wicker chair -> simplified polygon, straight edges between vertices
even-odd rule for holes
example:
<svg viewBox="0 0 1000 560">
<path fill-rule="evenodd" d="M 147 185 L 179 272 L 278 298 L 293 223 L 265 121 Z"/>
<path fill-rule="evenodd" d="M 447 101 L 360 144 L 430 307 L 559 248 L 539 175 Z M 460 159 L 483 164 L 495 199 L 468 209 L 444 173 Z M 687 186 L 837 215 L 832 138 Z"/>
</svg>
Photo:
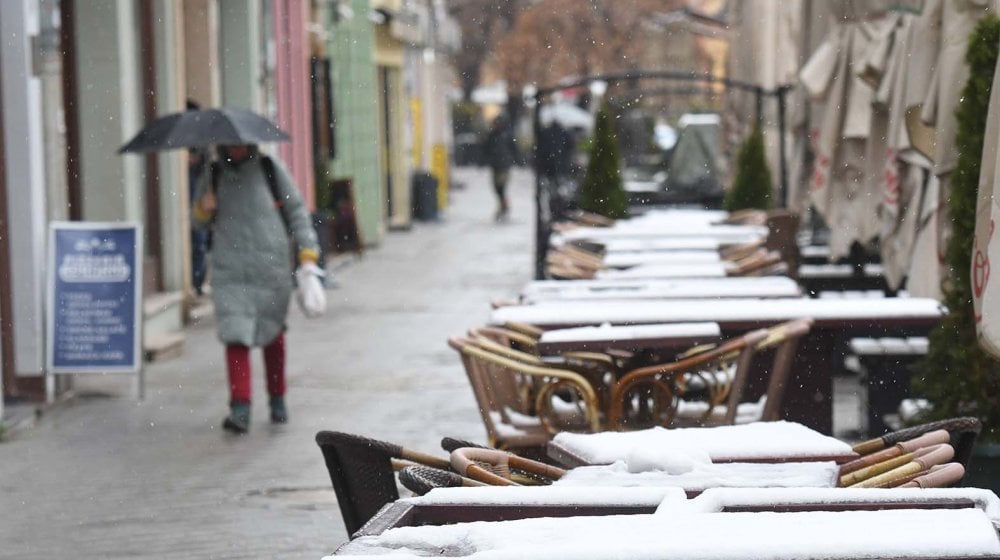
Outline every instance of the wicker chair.
<svg viewBox="0 0 1000 560">
<path fill-rule="evenodd" d="M 441 448 L 449 453 L 453 452 L 456 449 L 467 447 L 480 448 L 485 448 L 489 449 L 491 447 L 466 440 L 444 436 L 441 441 Z"/>
<path fill-rule="evenodd" d="M 738 260 L 731 261 L 727 261 L 726 266 L 726 275 L 731 277 L 734 276 L 756 276 L 773 275 L 776 271 L 785 270 L 787 266 L 782 267 L 783 262 L 780 253 L 776 251 L 770 251 L 763 248 L 759 248 L 751 254 Z"/>
<path fill-rule="evenodd" d="M 548 484 L 562 477 L 566 470 L 500 450 L 476 447 L 474 448 L 459 448 L 451 453 L 451 463 L 452 469 L 464 476 L 489 485 L 512 486 L 528 484 Z"/>
<path fill-rule="evenodd" d="M 676 425 L 687 425 L 704 426 L 740 424 L 757 421 L 779 421 L 785 392 L 791 373 L 791 366 L 799 341 L 810 331 L 812 319 L 798 319 L 766 329 L 766 337 L 754 344 L 753 353 L 758 355 L 771 350 L 774 354 L 768 373 L 768 385 L 764 396 L 756 402 L 743 402 L 744 392 L 749 380 L 750 368 L 736 366 L 725 404 L 713 406 L 713 401 L 709 400 L 693 405 L 683 400 L 679 402 Z"/>
<path fill-rule="evenodd" d="M 781 407 L 798 341 L 810 330 L 812 320 L 800 319 L 765 329 L 756 330 L 717 346 L 691 353 L 675 362 L 640 368 L 625 374 L 613 389 L 609 414 L 609 424 L 617 429 L 633 429 L 650 425 L 671 426 L 702 426 L 725 425 L 755 421 L 771 421 L 779 419 Z M 750 403 L 742 402 L 754 356 L 768 350 L 774 350 L 774 358 L 769 373 L 768 386 L 764 398 Z M 692 402 L 683 397 L 698 392 L 702 400 Z"/>
<path fill-rule="evenodd" d="M 398 473 L 399 480 L 402 485 L 417 495 L 423 495 L 435 488 L 464 487 L 485 486 L 486 484 L 463 476 L 451 471 L 419 465 L 412 465 L 401 468 Z"/>
<path fill-rule="evenodd" d="M 454 337 L 449 340 L 449 345 L 460 353 L 486 428 L 491 446 L 503 449 L 538 448 L 544 446 L 556 432 L 568 430 L 596 431 L 600 426 L 600 416 L 596 394 L 585 378 L 571 371 L 542 365 L 529 355 L 513 356 L 509 348 L 502 351 L 485 341 Z M 576 400 L 560 408 L 559 403 L 564 401 L 555 395 L 571 393 Z M 533 394 L 524 391 L 525 386 L 534 388 Z"/>
<path fill-rule="evenodd" d="M 397 445 L 346 433 L 331 431 L 317 432 L 315 439 L 322 452 L 348 534 L 352 536 L 376 513 L 385 505 L 399 498 L 394 471 L 406 466 L 423 465 L 443 469 L 450 469 L 450 462 L 445 459 L 405 449 Z"/>
<path fill-rule="evenodd" d="M 537 352 L 537 339 L 503 327 L 480 327 L 470 330 L 469 339 L 484 349 L 510 358 L 528 364 L 569 370 L 585 378 L 597 394 L 599 409 L 605 411 L 613 382 L 623 371 L 623 367 L 631 357 L 631 353 L 621 353 L 614 355 L 609 353 L 577 351 L 564 353 L 560 356 L 545 362 Z M 522 387 L 525 398 L 532 400 L 539 389 L 536 378 L 533 385 L 526 379 Z"/>
<path fill-rule="evenodd" d="M 765 246 L 769 250 L 777 251 L 786 265 L 788 270 L 797 272 L 800 260 L 800 252 L 797 240 L 797 236 L 800 225 L 800 215 L 796 212 L 785 209 L 767 211 L 766 225 L 769 231 Z"/>
<path fill-rule="evenodd" d="M 947 484 L 946 477 L 932 468 L 954 464 L 960 469 L 959 480 L 964 474 L 964 468 L 956 463 L 950 463 L 955 453 L 950 444 L 942 443 L 917 449 L 841 476 L 839 483 L 842 487 L 859 488 L 888 488 L 897 487 L 922 478 L 917 484 Z M 927 476 L 936 473 L 938 476 L 931 477 Z"/>
<path fill-rule="evenodd" d="M 674 362 L 644 367 L 628 372 L 615 384 L 610 398 L 609 425 L 616 429 L 635 429 L 658 425 L 667 427 L 673 423 L 681 396 L 685 391 L 685 386 L 693 381 L 704 388 L 713 406 L 721 404 L 729 393 L 724 384 L 717 381 L 730 377 L 729 372 L 750 366 L 756 343 L 766 338 L 766 330 L 757 330 L 707 350 L 700 351 Z"/>
<path fill-rule="evenodd" d="M 950 436 L 950 442 L 955 451 L 955 461 L 967 467 L 976 440 L 982 428 L 982 422 L 976 417 L 958 417 L 907 427 L 858 444 L 854 446 L 854 451 L 862 455 L 866 455 L 876 452 L 935 430 L 946 430 Z"/>
</svg>

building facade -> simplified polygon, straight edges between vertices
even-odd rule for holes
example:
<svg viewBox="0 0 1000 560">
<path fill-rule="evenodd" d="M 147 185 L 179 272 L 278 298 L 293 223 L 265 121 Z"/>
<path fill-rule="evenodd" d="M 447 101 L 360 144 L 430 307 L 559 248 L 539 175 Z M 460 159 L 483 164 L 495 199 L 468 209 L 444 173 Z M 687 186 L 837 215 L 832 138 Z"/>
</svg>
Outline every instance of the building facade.
<svg viewBox="0 0 1000 560">
<path fill-rule="evenodd" d="M 39 400 L 52 397 L 69 386 L 70 379 L 54 379 L 44 373 L 47 230 L 52 220 L 138 222 L 144 228 L 143 309 L 146 353 L 182 345 L 185 314 L 192 302 L 190 252 L 190 192 L 185 151 L 178 150 L 146 155 L 120 155 L 117 150 L 153 118 L 184 110 L 190 100 L 206 108 L 224 105 L 246 107 L 273 119 L 293 141 L 264 147 L 287 165 L 310 209 L 320 211 L 330 179 L 344 179 L 352 184 L 352 206 L 364 244 L 378 244 L 388 227 L 407 227 L 411 222 L 410 169 L 427 167 L 447 183 L 448 126 L 441 124 L 447 113 L 443 89 L 421 82 L 419 153 L 414 147 L 412 99 L 418 86 L 405 83 L 408 44 L 408 8 L 402 2 L 357 0 L 10 0 L 0 3 L 0 29 L 4 36 L 0 59 L 0 359 L 4 396 Z M 446 57 L 427 50 L 428 81 L 449 79 Z M 417 2 L 433 13 L 444 13 L 438 1 Z"/>
</svg>

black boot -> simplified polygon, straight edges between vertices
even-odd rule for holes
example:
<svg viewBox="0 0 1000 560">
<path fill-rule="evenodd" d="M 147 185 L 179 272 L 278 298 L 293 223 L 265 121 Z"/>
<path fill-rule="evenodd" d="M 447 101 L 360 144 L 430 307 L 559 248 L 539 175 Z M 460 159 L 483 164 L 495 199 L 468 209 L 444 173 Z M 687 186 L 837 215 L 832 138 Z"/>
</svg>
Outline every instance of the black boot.
<svg viewBox="0 0 1000 560">
<path fill-rule="evenodd" d="M 223 428 L 226 430 L 236 434 L 244 434 L 248 432 L 250 420 L 250 402 L 245 402 L 235 401 L 230 403 L 230 414 L 224 419 Z"/>
<path fill-rule="evenodd" d="M 270 407 L 271 422 L 277 424 L 284 424 L 288 422 L 288 413 L 284 398 L 283 396 L 275 396 L 271 395 L 269 403 Z"/>
</svg>

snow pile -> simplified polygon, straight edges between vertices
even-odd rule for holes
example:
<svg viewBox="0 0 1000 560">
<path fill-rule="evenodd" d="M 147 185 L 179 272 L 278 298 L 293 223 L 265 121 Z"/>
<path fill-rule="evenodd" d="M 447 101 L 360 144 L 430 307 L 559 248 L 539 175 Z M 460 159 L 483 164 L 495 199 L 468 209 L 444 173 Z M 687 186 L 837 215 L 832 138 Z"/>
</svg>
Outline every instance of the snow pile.
<svg viewBox="0 0 1000 560">
<path fill-rule="evenodd" d="M 327 560 L 347 560 L 351 555 L 396 554 L 398 558 L 428 556 L 472 556 L 478 560 L 509 559 L 615 559 L 784 560 L 880 558 L 1000 558 L 1000 543 L 992 523 L 980 509 L 938 510 L 905 510 L 783 513 L 725 513 L 650 515 L 523 519 L 514 521 L 461 523 L 443 526 L 403 527 L 389 530 L 378 536 L 360 537 L 340 548 L 341 556 L 330 556 Z"/>
<path fill-rule="evenodd" d="M 684 474 L 711 464 L 711 458 L 704 450 L 695 448 L 659 448 L 653 449 L 637 448 L 630 451 L 625 460 L 626 470 L 631 473 L 639 473 L 651 471 L 661 472 L 672 475 Z"/>
<path fill-rule="evenodd" d="M 613 326 L 607 323 L 597 327 L 592 326 L 550 330 L 543 333 L 540 339 L 540 343 L 628 340 L 655 338 L 686 337 L 693 337 L 716 338 L 721 336 L 721 331 L 718 323 L 708 322 L 699 322 L 695 323 L 677 323 L 623 326 Z"/>
<path fill-rule="evenodd" d="M 717 464 L 692 462 L 686 465 L 676 458 L 674 464 L 668 466 L 675 470 L 646 470 L 634 471 L 622 460 L 609 465 L 578 467 L 567 472 L 554 486 L 592 487 L 609 486 L 634 487 L 679 487 L 689 492 L 700 492 L 709 488 L 728 487 L 736 488 L 747 487 L 809 487 L 830 488 L 835 487 L 839 470 L 834 462 L 738 463 L 727 463 Z M 650 466 L 641 463 L 640 467 Z"/>
<path fill-rule="evenodd" d="M 605 487 L 584 488 L 551 486 L 537 486 L 509 487 L 487 486 L 481 487 L 442 488 L 433 489 L 427 495 L 401 500 L 416 505 L 445 505 L 530 506 L 548 505 L 571 506 L 644 506 L 655 507 L 665 503 L 681 504 L 686 502 L 686 495 L 682 489 L 673 487 L 647 488 L 627 488 Z"/>
<path fill-rule="evenodd" d="M 796 504 L 873 504 L 889 502 L 932 505 L 963 500 L 971 502 L 993 522 L 1000 522 L 1000 498 L 990 490 L 975 488 L 894 488 L 890 489 L 868 488 L 713 488 L 707 490 L 682 507 L 690 507 L 690 511 L 706 513 L 718 512 L 727 507 L 744 506 L 776 506 Z M 658 510 L 676 507 L 664 502 Z"/>
<path fill-rule="evenodd" d="M 940 317 L 945 310 L 934 298 L 898 298 L 846 300 L 799 298 L 765 299 L 734 298 L 730 299 L 686 299 L 655 301 L 626 301 L 556 302 L 544 305 L 502 306 L 492 312 L 491 322 L 498 325 L 507 322 L 524 322 L 540 326 L 551 325 L 583 325 L 609 322 L 613 324 L 626 323 L 630 324 L 693 321 L 781 321 L 810 316 L 818 321 L 872 321 L 874 326 L 898 319 Z"/>
<path fill-rule="evenodd" d="M 558 433 L 553 440 L 554 445 L 569 452 L 590 464 L 608 464 L 625 459 L 637 449 L 699 449 L 707 453 L 713 462 L 782 460 L 795 461 L 851 457 L 854 453 L 848 444 L 794 422 L 778 421 L 706 428 L 666 429 L 659 427 L 631 432 L 603 432 L 592 434 Z"/>
</svg>

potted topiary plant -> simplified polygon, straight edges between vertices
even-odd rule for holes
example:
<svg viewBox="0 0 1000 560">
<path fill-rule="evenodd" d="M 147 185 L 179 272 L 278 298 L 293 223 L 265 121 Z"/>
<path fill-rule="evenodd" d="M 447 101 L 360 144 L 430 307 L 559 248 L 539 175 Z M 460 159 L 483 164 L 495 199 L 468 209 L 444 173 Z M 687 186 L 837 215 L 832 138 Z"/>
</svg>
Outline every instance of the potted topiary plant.
<svg viewBox="0 0 1000 560">
<path fill-rule="evenodd" d="M 945 252 L 949 276 L 942 286 L 947 314 L 931 334 L 928 356 L 919 366 L 913 381 L 914 387 L 932 402 L 928 417 L 937 418 L 976 416 L 984 423 L 978 445 L 974 450 L 966 483 L 1000 490 L 1000 363 L 980 348 L 977 341 L 970 277 L 977 196 L 987 111 L 1000 41 L 1000 20 L 990 14 L 980 21 L 971 36 L 966 58 L 971 72 L 956 114 L 958 121 L 957 142 L 959 157 L 952 175 L 948 209 L 952 232 Z"/>
<path fill-rule="evenodd" d="M 597 115 L 594 135 L 585 176 L 581 188 L 579 203 L 580 209 L 615 219 L 625 218 L 628 214 L 627 200 L 621 175 L 621 165 L 615 128 L 608 106 L 602 106 Z"/>
<path fill-rule="evenodd" d="M 736 175 L 732 186 L 725 196 L 723 204 L 725 210 L 732 212 L 747 209 L 756 209 L 767 210 L 773 206 L 773 180 L 766 158 L 763 134 L 759 122 L 744 142 L 738 151 L 736 164 Z"/>
</svg>

